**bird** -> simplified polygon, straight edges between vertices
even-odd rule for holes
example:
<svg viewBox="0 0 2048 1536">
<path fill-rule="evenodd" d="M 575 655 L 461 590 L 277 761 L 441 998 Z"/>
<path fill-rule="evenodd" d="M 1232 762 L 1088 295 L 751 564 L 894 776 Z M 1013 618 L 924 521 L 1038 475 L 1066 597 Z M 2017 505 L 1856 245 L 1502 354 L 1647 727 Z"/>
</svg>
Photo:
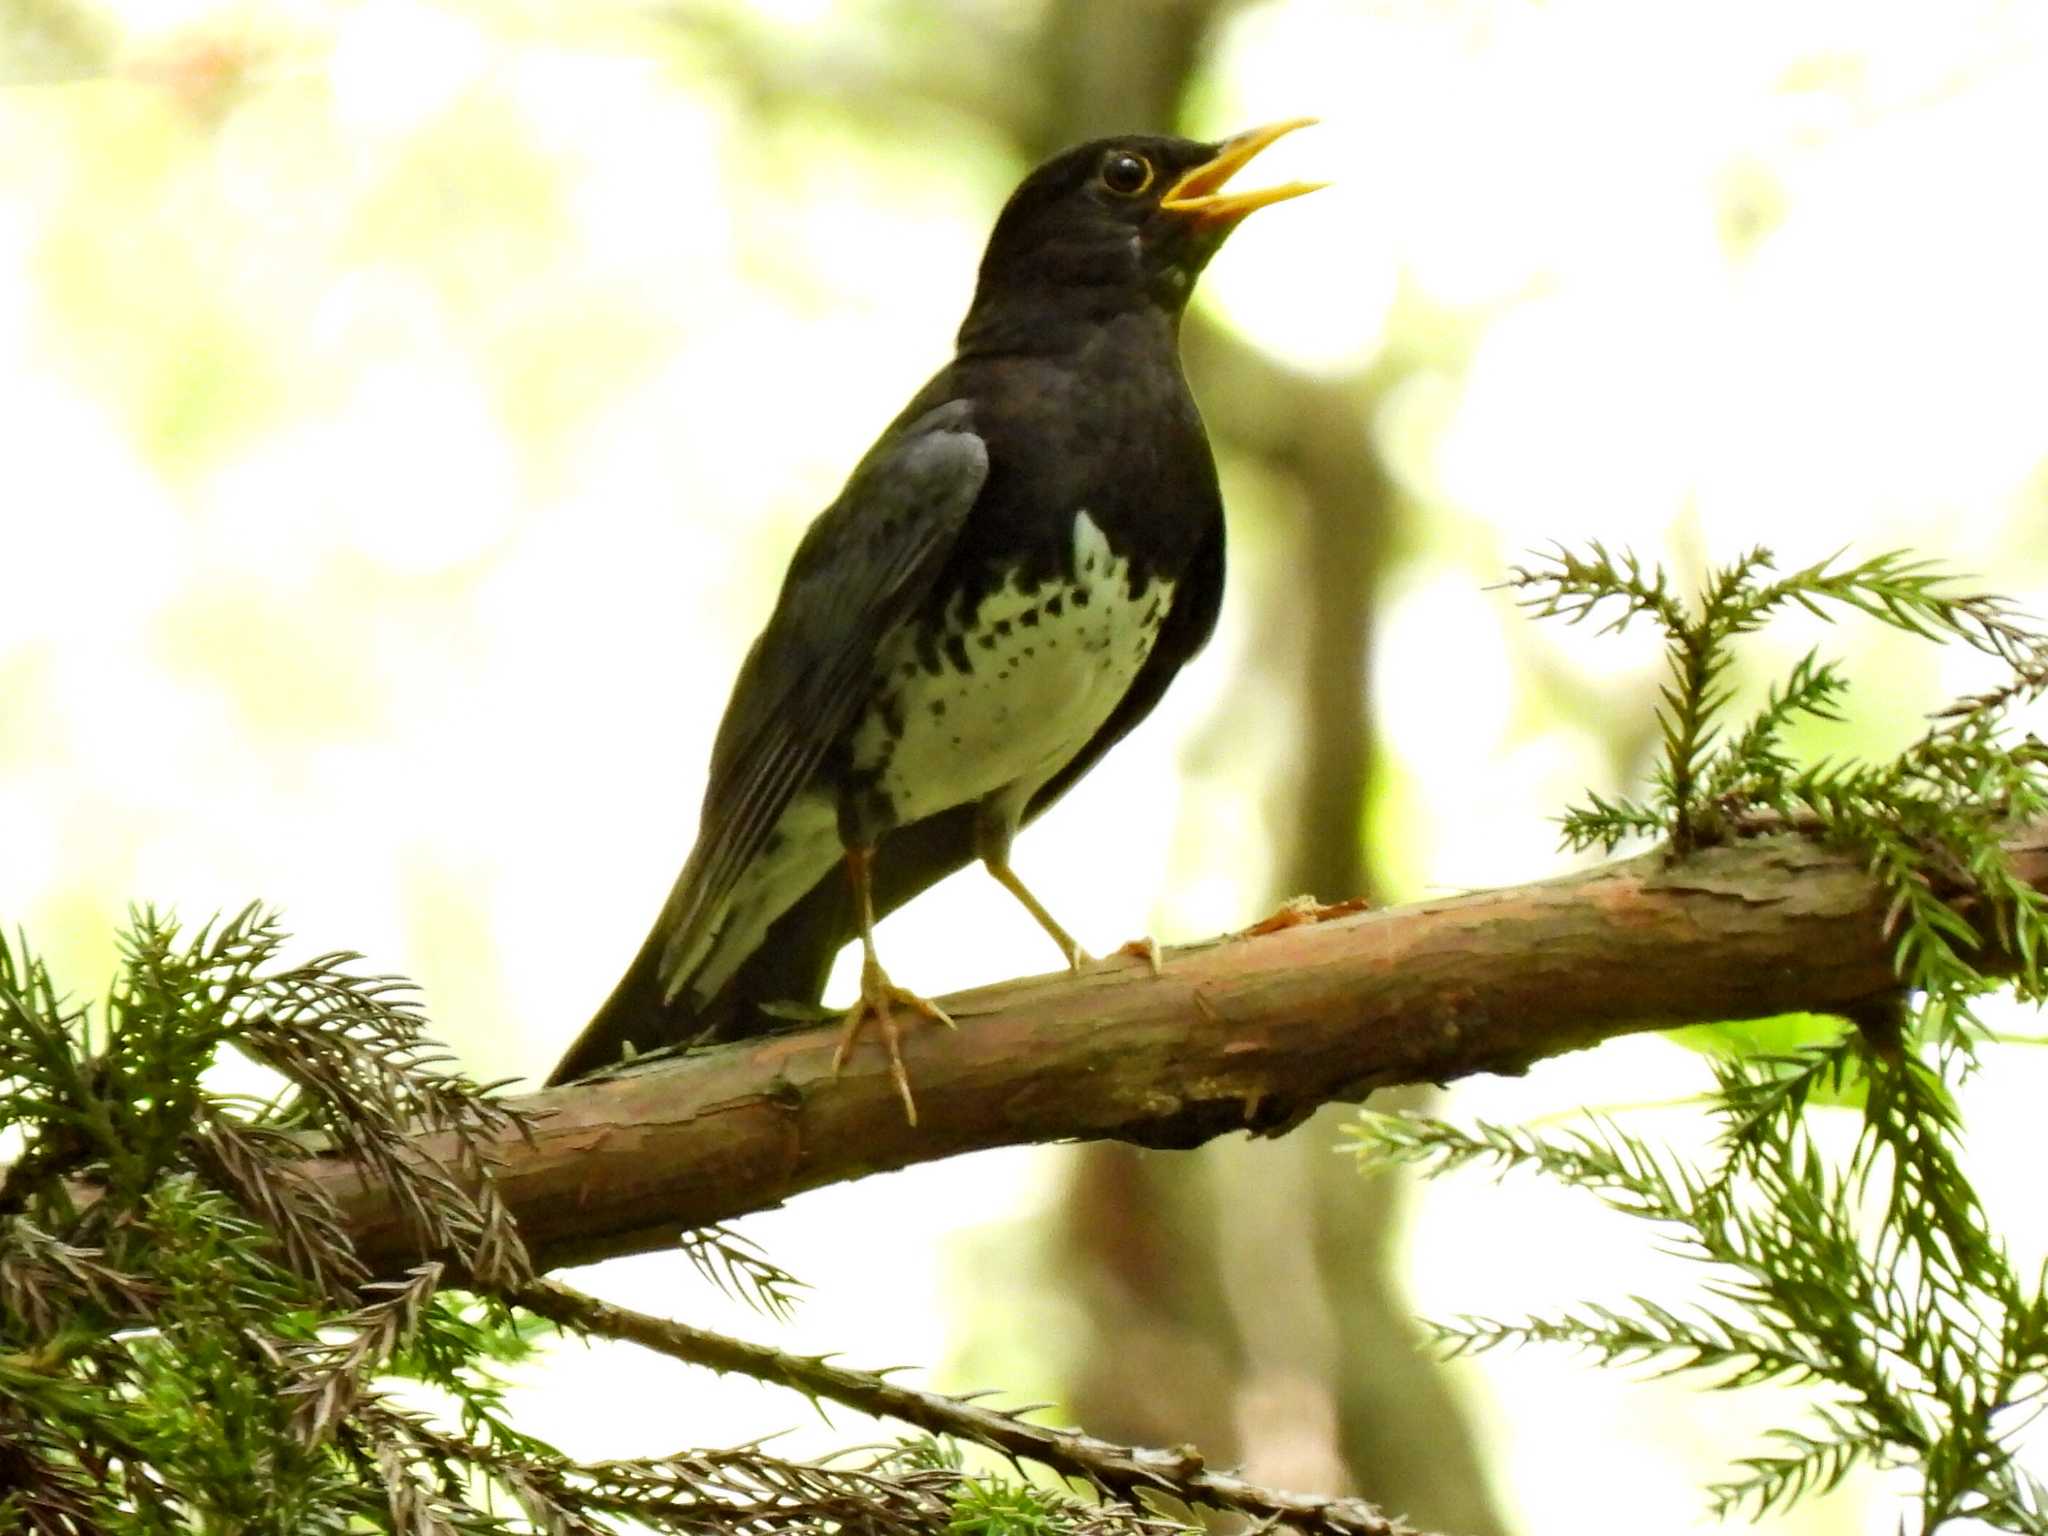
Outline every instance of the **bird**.
<svg viewBox="0 0 2048 1536">
<path fill-rule="evenodd" d="M 870 1024 L 879 1031 L 907 1119 L 918 1115 L 901 1052 L 902 1016 L 952 1023 L 939 1005 L 896 983 L 880 963 L 873 928 L 893 908 L 975 859 L 1013 895 L 1077 970 L 1089 957 L 1012 868 L 1012 840 L 1142 720 L 1215 629 L 1225 581 L 1225 520 L 1213 452 L 1179 358 L 1180 321 L 1198 276 L 1247 214 L 1323 186 L 1305 181 L 1230 192 L 1231 177 L 1275 140 L 1315 121 L 1296 117 L 1213 142 L 1144 134 L 1097 139 L 1066 149 L 1029 172 L 1000 209 L 952 357 L 887 426 L 798 544 L 771 614 L 741 665 L 711 753 L 697 841 L 637 956 L 547 1080 L 570 1083 L 652 1049 L 741 1039 L 773 1030 L 794 1005 L 816 1005 L 839 949 L 861 942 L 861 994 L 844 1019 L 832 1068 L 837 1074 Z"/>
</svg>

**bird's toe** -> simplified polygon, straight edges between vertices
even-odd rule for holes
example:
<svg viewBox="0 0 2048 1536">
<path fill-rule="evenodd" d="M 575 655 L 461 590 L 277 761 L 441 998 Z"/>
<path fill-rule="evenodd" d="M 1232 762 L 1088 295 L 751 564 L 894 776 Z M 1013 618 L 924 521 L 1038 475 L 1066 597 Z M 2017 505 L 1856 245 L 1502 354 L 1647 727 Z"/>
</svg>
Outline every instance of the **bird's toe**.
<svg viewBox="0 0 2048 1536">
<path fill-rule="evenodd" d="M 1113 957 L 1132 957 L 1144 960 L 1155 979 L 1163 975 L 1163 955 L 1157 940 L 1148 934 L 1124 943 L 1114 953 Z"/>
</svg>

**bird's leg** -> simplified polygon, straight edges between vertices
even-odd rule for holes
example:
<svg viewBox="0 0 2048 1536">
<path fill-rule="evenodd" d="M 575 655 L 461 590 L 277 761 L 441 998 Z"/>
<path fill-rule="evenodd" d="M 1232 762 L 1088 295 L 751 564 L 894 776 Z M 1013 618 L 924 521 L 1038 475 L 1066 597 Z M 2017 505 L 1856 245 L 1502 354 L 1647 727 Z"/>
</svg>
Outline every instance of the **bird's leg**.
<svg viewBox="0 0 2048 1536">
<path fill-rule="evenodd" d="M 975 850 L 989 873 L 1015 897 L 1059 947 L 1076 973 L 1095 962 L 1025 885 L 1008 862 L 1008 854 L 1015 830 L 1014 820 L 1005 815 L 1001 801 L 989 801 L 978 809 L 975 825 Z M 1144 959 L 1155 978 L 1163 974 L 1163 962 L 1157 941 L 1148 936 L 1125 943 L 1114 953 Z"/>
<path fill-rule="evenodd" d="M 1023 882 L 1009 863 L 1008 854 L 1015 828 L 1000 807 L 985 803 L 977 812 L 975 830 L 976 851 L 988 872 L 1017 899 L 1058 946 L 1073 970 L 1078 971 L 1092 962 L 1091 958 Z"/>
<path fill-rule="evenodd" d="M 985 859 L 984 863 L 989 873 L 1018 900 L 1059 947 L 1073 970 L 1078 971 L 1092 962 L 1091 958 L 1057 921 L 1029 889 L 1006 861 Z"/>
<path fill-rule="evenodd" d="M 877 1023 L 890 1059 L 891 1074 L 911 1126 L 917 1123 L 917 1111 L 900 1050 L 900 1029 L 893 1010 L 898 1004 L 950 1028 L 955 1023 L 937 1004 L 892 983 L 879 962 L 873 935 L 874 920 L 871 887 L 873 847 L 848 847 L 847 866 L 854 893 L 863 957 L 860 998 L 847 1013 L 833 1059 L 833 1073 L 836 1078 L 870 1017 Z"/>
</svg>

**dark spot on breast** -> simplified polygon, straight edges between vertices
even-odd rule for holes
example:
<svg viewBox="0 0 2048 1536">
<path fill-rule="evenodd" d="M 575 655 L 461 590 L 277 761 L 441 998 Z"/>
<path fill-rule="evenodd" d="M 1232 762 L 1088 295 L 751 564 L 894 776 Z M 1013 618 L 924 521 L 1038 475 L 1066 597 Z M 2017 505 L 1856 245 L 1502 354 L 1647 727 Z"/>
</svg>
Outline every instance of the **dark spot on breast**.
<svg viewBox="0 0 2048 1536">
<path fill-rule="evenodd" d="M 1158 623 L 1161 616 L 1163 604 L 1162 599 L 1155 598 L 1145 614 L 1143 622 L 1148 625 L 1153 625 Z"/>
<path fill-rule="evenodd" d="M 1088 588 L 1078 587 L 1073 590 L 1072 597 L 1076 608 L 1086 608 L 1090 604 L 1091 594 Z"/>
<path fill-rule="evenodd" d="M 1011 632 L 1012 626 L 1010 621 L 1006 619 L 998 619 L 994 626 L 994 635 L 1001 637 L 1007 637 Z"/>
<path fill-rule="evenodd" d="M 1026 628 L 1037 627 L 1040 621 L 1039 611 L 1036 606 L 1025 611 L 1018 616 L 1017 623 Z"/>
<path fill-rule="evenodd" d="M 1044 602 L 1044 611 L 1048 617 L 1059 617 L 1064 611 L 1064 598 L 1060 595 L 1055 595 Z"/>
<path fill-rule="evenodd" d="M 962 635 L 956 633 L 946 636 L 945 645 L 946 655 L 954 668 L 963 673 L 972 672 L 972 664 Z"/>
<path fill-rule="evenodd" d="M 933 699 L 929 706 L 931 715 L 935 718 L 943 718 L 946 713 L 947 707 L 946 702 L 942 699 Z"/>
<path fill-rule="evenodd" d="M 978 643 L 983 650 L 991 651 L 995 648 L 996 638 L 993 633 L 983 633 L 978 638 Z"/>
</svg>

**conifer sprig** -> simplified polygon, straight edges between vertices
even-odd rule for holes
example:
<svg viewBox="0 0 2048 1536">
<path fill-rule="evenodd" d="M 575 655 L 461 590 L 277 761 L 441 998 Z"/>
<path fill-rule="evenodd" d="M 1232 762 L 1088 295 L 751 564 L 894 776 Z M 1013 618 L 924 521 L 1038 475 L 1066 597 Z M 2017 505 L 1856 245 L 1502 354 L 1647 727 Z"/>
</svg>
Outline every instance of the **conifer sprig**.
<svg viewBox="0 0 2048 1536">
<path fill-rule="evenodd" d="M 1716 1511 L 1762 1514 L 1835 1487 L 1858 1465 L 1911 1468 L 1919 1477 L 1918 1531 L 1966 1518 L 2006 1532 L 2045 1532 L 2043 1488 L 2014 1459 L 2015 1441 L 2048 1405 L 2048 1297 L 2042 1274 L 2019 1271 L 1968 1180 L 1950 1082 L 1971 1066 L 1977 1000 L 2002 985 L 2028 1001 L 2048 998 L 2048 901 L 2012 868 L 2003 840 L 2014 825 L 2048 815 L 2048 751 L 2010 730 L 2011 710 L 2048 692 L 2048 639 L 2000 597 L 1964 591 L 1929 563 L 1893 553 L 1849 565 L 1832 558 L 1777 578 L 1771 553 L 1757 548 L 1711 574 L 1688 602 L 1663 571 L 1595 545 L 1583 556 L 1560 550 L 1509 578 L 1527 608 L 1574 622 L 1606 612 L 1609 630 L 1647 619 L 1664 632 L 1667 664 L 1659 708 L 1662 759 L 1644 798 L 1594 795 L 1563 817 L 1564 841 L 1576 850 L 1660 837 L 1674 862 L 1706 843 L 1763 830 L 1817 836 L 1860 855 L 1886 894 L 1899 988 L 1859 1009 L 1840 1038 L 1789 1053 L 1718 1059 L 1711 1105 L 1721 1124 L 1714 1160 L 1698 1167 L 1603 1119 L 1566 1133 L 1365 1114 L 1350 1146 L 1366 1167 L 1406 1164 L 1433 1175 L 1476 1164 L 1552 1177 L 1654 1227 L 1661 1247 L 1704 1268 L 1703 1299 L 1682 1305 L 1641 1296 L 1515 1321 L 1471 1316 L 1431 1325 L 1436 1345 L 1454 1355 L 1525 1343 L 1569 1343 L 1606 1364 L 1697 1374 L 1719 1390 L 1781 1380 L 1805 1385 L 1810 1405 L 1710 1492 Z M 1825 617 L 1845 607 L 1922 638 L 1965 643 L 2006 665 L 2006 681 L 1941 710 L 1921 736 L 1888 762 L 1800 762 L 1787 738 L 1802 721 L 1842 719 L 1853 691 L 1845 668 L 1813 651 L 1799 659 L 1746 718 L 1733 718 L 1735 642 L 1790 606 Z M 1863 1133 L 1845 1155 L 1824 1152 L 1809 1116 L 1860 1095 Z M 1987 940 L 2001 951 L 1995 978 L 1983 963 Z"/>
<path fill-rule="evenodd" d="M 1846 608 L 1927 640 L 1956 640 L 2006 663 L 2012 676 L 1998 688 L 1949 707 L 1921 745 L 1892 765 L 1902 774 L 1961 774 L 1984 758 L 1972 749 L 2012 706 L 2048 690 L 2048 639 L 2000 596 L 1964 591 L 1934 564 L 1896 551 L 1845 566 L 1838 555 L 1777 578 L 1773 552 L 1759 546 L 1709 574 L 1691 600 L 1681 599 L 1667 572 L 1594 542 L 1583 555 L 1561 548 L 1511 571 L 1505 584 L 1531 614 L 1577 623 L 1601 613 L 1610 632 L 1647 619 L 1660 628 L 1666 642 L 1666 671 L 1658 713 L 1663 750 L 1649 802 L 1598 798 L 1566 815 L 1565 838 L 1571 847 L 1613 849 L 1626 839 L 1663 835 L 1677 855 L 1726 836 L 1745 812 L 1790 814 L 1837 772 L 1824 764 L 1801 772 L 1783 747 L 1785 732 L 1804 718 L 1837 719 L 1849 684 L 1838 665 L 1811 653 L 1800 660 L 1747 721 L 1731 721 L 1733 642 L 1791 606 L 1825 619 Z"/>
<path fill-rule="evenodd" d="M 22 1142 L 0 1190 L 0 1529 L 67 1535 L 156 1536 L 163 1531 L 470 1533 L 777 1532 L 866 1531 L 881 1536 L 1172 1536 L 1188 1527 L 1122 1501 L 965 1471 L 956 1455 L 928 1440 L 806 1462 L 752 1444 L 601 1463 L 572 1459 L 514 1422 L 499 1372 L 550 1326 L 595 1336 L 586 1319 L 518 1304 L 537 1284 L 493 1185 L 488 1146 L 524 1128 L 514 1112 L 450 1066 L 400 983 L 358 973 L 347 955 L 289 964 L 276 918 L 252 908 L 185 938 L 171 919 L 136 912 L 101 1028 L 65 1003 L 25 944 L 0 948 L 0 1116 Z M 344 1149 L 393 1185 L 422 1239 L 447 1255 L 395 1281 L 371 1281 L 336 1209 L 300 1166 L 314 1145 Z M 710 1227 L 685 1237 L 685 1252 L 714 1283 L 774 1316 L 785 1315 L 801 1284 L 738 1232 Z M 268 1095 L 218 1093 L 201 1076 L 226 1048 L 273 1068 L 277 1089 Z M 1146 1488 L 1254 1497 L 1247 1485 L 1162 1458 Z M 1347 1500 L 1302 1505 L 1305 1527 L 1350 1536 L 1407 1528 L 1356 1519 Z M 919 1393 L 923 1409 L 952 1408 L 969 1428 L 993 1416 L 971 1404 Z M 444 1162 L 421 1149 L 419 1131 L 440 1131 L 458 1150 Z M 1057 1446 L 1077 1437 L 1031 1432 Z"/>
</svg>

